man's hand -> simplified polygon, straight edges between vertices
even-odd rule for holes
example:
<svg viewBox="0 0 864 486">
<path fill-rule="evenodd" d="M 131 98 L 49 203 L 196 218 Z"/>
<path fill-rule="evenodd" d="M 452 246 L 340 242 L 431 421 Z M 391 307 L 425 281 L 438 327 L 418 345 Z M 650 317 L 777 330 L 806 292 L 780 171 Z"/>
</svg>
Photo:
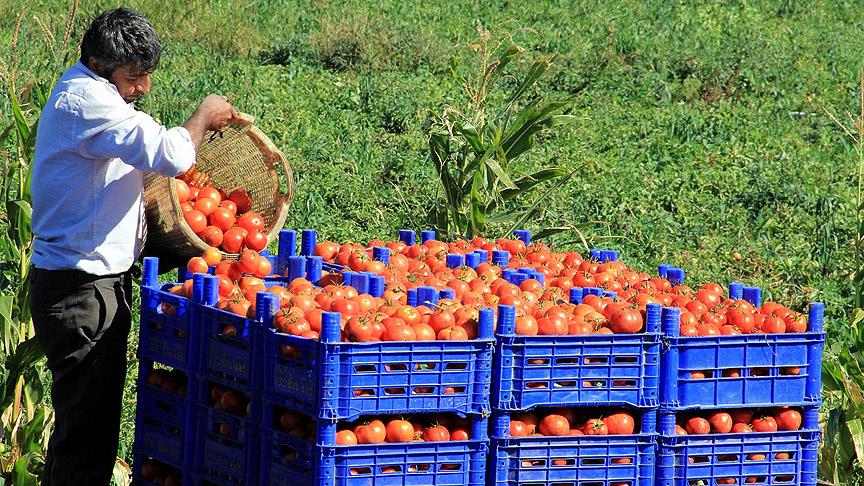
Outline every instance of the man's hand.
<svg viewBox="0 0 864 486">
<path fill-rule="evenodd" d="M 182 126 L 188 130 L 197 151 L 203 141 L 203 137 L 206 131 L 217 131 L 223 129 L 235 116 L 237 112 L 227 100 L 227 97 L 216 94 L 211 94 L 204 99 L 192 115 Z"/>
</svg>

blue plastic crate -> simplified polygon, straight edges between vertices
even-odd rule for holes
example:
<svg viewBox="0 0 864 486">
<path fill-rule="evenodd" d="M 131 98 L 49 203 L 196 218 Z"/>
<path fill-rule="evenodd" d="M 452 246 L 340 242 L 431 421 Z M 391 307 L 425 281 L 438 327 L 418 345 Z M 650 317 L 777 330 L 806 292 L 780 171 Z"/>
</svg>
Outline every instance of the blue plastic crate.
<svg viewBox="0 0 864 486">
<path fill-rule="evenodd" d="M 257 394 L 260 390 L 261 373 L 257 369 L 260 333 L 258 331 L 261 322 L 272 322 L 273 317 L 278 310 L 278 299 L 275 295 L 267 293 L 259 293 L 256 302 L 256 319 L 250 319 L 213 307 L 218 299 L 219 278 L 212 276 L 203 276 L 203 304 L 197 307 L 196 315 L 201 331 L 201 343 L 200 348 L 203 356 L 200 368 L 202 377 L 218 381 L 247 394 Z"/>
<path fill-rule="evenodd" d="M 680 337 L 680 308 L 663 308 L 662 323 L 664 344 L 661 356 L 661 374 L 664 378 L 660 388 L 661 406 L 668 409 L 791 406 L 796 405 L 807 406 L 821 403 L 821 365 L 824 340 L 823 321 L 824 306 L 818 302 L 810 305 L 808 332 L 789 334 L 763 334 Z M 726 370 L 736 371 L 739 377 L 723 376 Z M 693 372 L 705 372 L 705 378 L 693 378 Z"/>
<path fill-rule="evenodd" d="M 261 428 L 254 413 L 252 417 L 243 417 L 235 415 L 203 405 L 197 412 L 196 441 L 198 445 L 194 469 L 195 475 L 199 480 L 225 486 L 255 485 L 259 484 L 259 463 L 261 439 Z M 260 404 L 253 405 L 253 409 L 260 409 Z"/>
<path fill-rule="evenodd" d="M 657 477 L 657 486 L 690 486 L 696 484 L 748 484 L 747 480 L 760 485 L 815 486 L 817 482 L 818 452 L 820 433 L 818 427 L 818 407 L 810 407 L 804 411 L 803 428 L 798 431 L 756 432 L 739 434 L 693 435 L 674 435 L 675 419 L 674 413 L 661 413 L 661 429 L 663 433 L 659 439 Z M 778 458 L 778 454 L 788 455 L 788 458 Z M 730 481 L 722 483 L 718 480 Z"/>
<path fill-rule="evenodd" d="M 195 371 L 198 364 L 199 348 L 198 326 L 196 324 L 193 300 L 169 293 L 170 288 L 177 284 L 166 283 L 161 284 L 157 281 L 158 273 L 158 259 L 145 257 L 141 292 L 139 357 L 159 362 L 189 372 Z"/>
<path fill-rule="evenodd" d="M 492 434 L 490 441 L 490 459 L 487 486 L 556 486 L 560 485 L 577 486 L 608 486 L 617 485 L 640 486 L 654 486 L 656 445 L 656 410 L 642 412 L 642 424 L 640 433 L 631 435 L 581 436 L 541 436 L 509 437 L 510 417 L 505 414 L 497 414 L 493 417 Z"/>
<path fill-rule="evenodd" d="M 430 485 L 441 486 L 485 486 L 488 443 L 486 431 L 487 420 L 478 418 L 474 424 L 472 441 L 390 443 L 370 445 L 336 446 L 335 441 L 336 424 L 330 421 L 319 427 L 319 436 L 325 445 L 302 439 L 265 427 L 263 433 L 261 484 L 308 486 L 365 486 L 369 485 L 384 486 Z"/>
<path fill-rule="evenodd" d="M 645 333 L 633 334 L 568 335 L 556 336 L 525 336 L 515 334 L 515 309 L 510 306 L 499 306 L 499 320 L 496 337 L 493 379 L 492 405 L 494 409 L 515 411 L 537 406 L 622 405 L 641 407 L 657 406 L 659 396 L 660 306 L 651 303 L 648 307 Z"/>
<path fill-rule="evenodd" d="M 263 354 L 264 398 L 274 403 L 295 403 L 297 410 L 311 416 L 329 419 L 352 419 L 362 414 L 376 414 L 422 412 L 488 413 L 493 347 L 492 330 L 493 310 L 481 310 L 478 339 L 467 341 L 430 341 L 351 343 L 342 342 L 339 313 L 323 313 L 321 342 L 280 333 L 272 329 L 263 329 Z"/>
<path fill-rule="evenodd" d="M 147 383 L 147 375 L 153 367 L 153 362 L 141 361 L 137 383 L 137 394 L 135 440 L 135 450 L 148 454 L 162 461 L 179 468 L 192 465 L 195 433 L 195 392 L 191 388 L 194 384 L 188 382 L 186 395 L 182 396 Z"/>
</svg>

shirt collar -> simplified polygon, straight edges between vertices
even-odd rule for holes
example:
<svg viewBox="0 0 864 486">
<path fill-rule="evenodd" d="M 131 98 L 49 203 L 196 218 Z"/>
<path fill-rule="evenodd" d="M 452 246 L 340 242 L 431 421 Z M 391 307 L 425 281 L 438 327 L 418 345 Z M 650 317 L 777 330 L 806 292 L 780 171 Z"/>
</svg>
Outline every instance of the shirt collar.
<svg viewBox="0 0 864 486">
<path fill-rule="evenodd" d="M 90 69 L 80 60 L 75 64 L 74 68 L 78 70 L 86 76 L 97 81 L 100 81 L 109 85 L 119 96 L 119 92 L 116 87 L 116 86 L 107 79 L 97 74 Z"/>
</svg>

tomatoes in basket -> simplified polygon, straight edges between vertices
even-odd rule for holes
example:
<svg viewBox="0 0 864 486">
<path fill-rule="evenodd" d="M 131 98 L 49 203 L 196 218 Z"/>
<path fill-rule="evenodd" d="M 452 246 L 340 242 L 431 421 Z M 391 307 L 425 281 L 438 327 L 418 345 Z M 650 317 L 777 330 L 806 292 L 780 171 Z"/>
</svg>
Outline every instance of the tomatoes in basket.
<svg viewBox="0 0 864 486">
<path fill-rule="evenodd" d="M 259 214 L 252 212 L 247 212 L 238 218 L 237 223 L 239 226 L 245 229 L 249 232 L 258 231 L 264 231 L 265 225 L 263 218 Z"/>
<path fill-rule="evenodd" d="M 250 210 L 253 202 L 247 191 L 243 189 L 236 189 L 229 194 L 228 199 L 235 203 L 239 214 L 245 213 Z"/>
<path fill-rule="evenodd" d="M 207 226 L 207 219 L 205 215 L 200 211 L 194 209 L 189 211 L 184 214 L 184 218 L 187 223 L 192 231 L 197 234 L 204 230 Z"/>
</svg>

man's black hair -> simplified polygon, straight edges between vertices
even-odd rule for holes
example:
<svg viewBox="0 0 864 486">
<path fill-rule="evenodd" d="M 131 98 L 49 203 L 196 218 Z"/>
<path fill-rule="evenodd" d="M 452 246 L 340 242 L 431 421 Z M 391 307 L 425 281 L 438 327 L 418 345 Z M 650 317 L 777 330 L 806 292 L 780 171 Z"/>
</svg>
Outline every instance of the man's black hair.
<svg viewBox="0 0 864 486">
<path fill-rule="evenodd" d="M 129 8 L 122 7 L 106 11 L 95 18 L 86 32 L 81 43 L 81 62 L 87 67 L 91 58 L 95 59 L 103 72 L 96 73 L 108 78 L 117 68 L 128 65 L 137 70 L 150 73 L 157 67 L 160 59 L 161 49 L 160 41 L 153 27 L 142 14 Z"/>
</svg>

